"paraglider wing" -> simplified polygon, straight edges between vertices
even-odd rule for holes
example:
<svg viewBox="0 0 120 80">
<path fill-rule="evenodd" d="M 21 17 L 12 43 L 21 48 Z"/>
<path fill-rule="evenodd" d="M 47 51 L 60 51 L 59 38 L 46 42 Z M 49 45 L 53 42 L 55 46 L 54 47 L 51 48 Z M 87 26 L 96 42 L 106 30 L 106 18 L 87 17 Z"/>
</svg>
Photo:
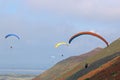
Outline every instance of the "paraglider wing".
<svg viewBox="0 0 120 80">
<path fill-rule="evenodd" d="M 69 45 L 72 41 L 72 40 L 79 36 L 84 35 L 91 35 L 97 37 L 106 43 L 107 46 L 109 46 L 108 42 L 101 36 L 99 34 L 92 32 L 86 31 L 88 32 L 80 32 L 72 36 L 69 40 Z"/>
<path fill-rule="evenodd" d="M 65 42 L 60 42 L 56 44 L 55 47 L 56 48 L 62 45 L 67 45 L 67 46 L 69 45 Z"/>
<path fill-rule="evenodd" d="M 7 38 L 11 36 L 13 36 L 17 38 L 18 39 L 20 39 L 19 36 L 18 36 L 15 34 L 9 34 L 4 37 Z"/>
</svg>

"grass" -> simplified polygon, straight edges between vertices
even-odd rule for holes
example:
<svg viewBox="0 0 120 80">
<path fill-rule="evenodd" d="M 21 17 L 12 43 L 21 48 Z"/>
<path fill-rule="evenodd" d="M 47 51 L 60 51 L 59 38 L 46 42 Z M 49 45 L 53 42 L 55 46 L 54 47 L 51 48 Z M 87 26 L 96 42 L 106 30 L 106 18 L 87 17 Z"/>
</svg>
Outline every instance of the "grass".
<svg viewBox="0 0 120 80">
<path fill-rule="evenodd" d="M 63 64 L 60 63 L 60 66 L 59 63 L 53 67 L 49 69 L 49 70 L 45 72 L 46 73 L 41 76 L 43 79 L 41 80 L 51 80 L 51 76 L 48 75 L 52 74 L 50 75 L 54 74 L 54 76 L 53 80 L 63 80 L 61 79 L 65 80 L 66 79 L 77 72 L 78 71 L 79 71 L 84 68 L 84 65 L 86 62 L 90 64 L 94 63 L 96 61 L 105 57 L 114 54 L 112 53 L 120 52 L 120 39 L 117 40 L 111 44 L 110 45 L 110 46 L 105 48 L 100 52 L 98 53 L 100 54 L 97 54 L 84 60 L 85 61 L 78 63 L 80 64 L 75 65 L 71 65 L 69 69 L 69 66 L 71 62 L 66 61 L 68 62 L 66 63 L 67 62 L 62 62 Z M 61 67 L 62 66 L 64 67 Z"/>
<path fill-rule="evenodd" d="M 115 77 L 116 75 L 117 77 L 117 72 L 112 72 L 111 75 Z"/>
<path fill-rule="evenodd" d="M 89 78 L 85 78 L 87 79 L 83 79 L 86 80 L 91 80 Z"/>
<path fill-rule="evenodd" d="M 91 64 L 100 59 L 104 58 L 117 52 L 120 52 L 120 39 L 117 40 L 111 44 L 111 43 L 110 46 L 103 49 L 100 53 L 88 58 L 81 63 L 78 66 L 84 66 L 85 63 L 86 61 L 87 63 Z M 67 78 L 70 77 L 71 75 L 67 75 L 64 73 L 64 78 Z M 71 71 L 74 71 L 75 68 L 74 68 L 70 71 L 70 73 L 72 73 Z M 79 69 L 80 71 L 82 68 Z M 59 76 L 62 77 L 63 75 Z M 73 75 L 75 72 L 73 72 Z M 57 80 L 59 80 L 58 78 Z M 76 66 L 77 67 L 77 66 Z M 68 72 L 69 73 L 69 72 Z"/>
</svg>

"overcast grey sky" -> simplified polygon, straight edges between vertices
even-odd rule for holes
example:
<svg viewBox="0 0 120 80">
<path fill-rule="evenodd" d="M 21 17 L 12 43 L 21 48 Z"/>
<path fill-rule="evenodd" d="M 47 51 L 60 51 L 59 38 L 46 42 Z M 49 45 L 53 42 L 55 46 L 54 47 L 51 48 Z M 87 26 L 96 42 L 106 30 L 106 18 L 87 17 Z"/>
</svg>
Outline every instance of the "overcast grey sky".
<svg viewBox="0 0 120 80">
<path fill-rule="evenodd" d="M 64 46 L 60 46 L 58 49 L 54 48 L 54 45 L 58 42 L 64 41 L 67 42 L 72 35 L 81 31 L 95 31 L 95 32 L 100 34 L 101 35 L 110 43 L 120 37 L 120 5 L 120 1 L 118 0 L 68 0 L 0 0 L 0 52 L 0 68 L 26 68 L 43 69 L 47 69 L 49 68 L 59 61 L 63 59 L 68 57 L 82 54 L 91 50 L 97 47 L 106 47 L 106 45 L 100 40 L 94 37 L 88 36 L 83 36 L 76 39 L 75 39 L 69 47 Z M 10 33 L 15 33 L 22 39 L 18 40 L 13 37 L 6 39 L 5 40 L 4 36 Z M 9 48 L 12 44 L 13 48 L 11 49 Z M 61 57 L 61 54 L 64 54 L 64 57 Z"/>
</svg>

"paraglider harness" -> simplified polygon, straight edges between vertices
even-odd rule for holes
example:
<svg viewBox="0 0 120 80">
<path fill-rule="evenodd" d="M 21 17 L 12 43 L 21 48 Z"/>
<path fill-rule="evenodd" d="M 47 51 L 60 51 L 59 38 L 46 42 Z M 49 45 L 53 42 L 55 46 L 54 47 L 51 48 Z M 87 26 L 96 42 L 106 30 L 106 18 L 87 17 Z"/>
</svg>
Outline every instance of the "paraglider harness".
<svg viewBox="0 0 120 80">
<path fill-rule="evenodd" d="M 88 68 L 88 63 L 86 63 L 85 66 L 85 68 Z"/>
</svg>

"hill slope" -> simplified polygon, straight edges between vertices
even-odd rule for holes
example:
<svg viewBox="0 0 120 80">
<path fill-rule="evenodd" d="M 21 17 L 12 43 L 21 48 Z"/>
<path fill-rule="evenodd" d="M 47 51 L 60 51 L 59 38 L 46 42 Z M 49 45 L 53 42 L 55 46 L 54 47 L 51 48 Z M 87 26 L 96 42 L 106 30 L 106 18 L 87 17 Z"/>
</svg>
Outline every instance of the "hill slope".
<svg viewBox="0 0 120 80">
<path fill-rule="evenodd" d="M 68 80 L 76 80 L 80 77 L 84 76 L 85 75 L 91 71 L 96 69 L 100 67 L 102 65 L 108 62 L 118 56 L 120 56 L 120 52 L 116 52 L 118 53 L 115 53 L 111 55 L 101 59 L 93 63 L 87 68 L 85 68 L 77 72 L 67 79 Z"/>
<path fill-rule="evenodd" d="M 116 53 L 119 52 L 120 52 L 120 39 L 117 40 L 111 44 L 110 45 L 110 46 L 105 48 L 101 50 L 100 48 L 100 51 L 98 47 L 97 50 L 98 48 L 98 52 L 96 49 L 92 51 L 92 52 L 82 55 L 81 56 L 83 57 L 78 56 L 80 57 L 77 56 L 71 57 L 62 61 L 58 63 L 50 69 L 46 71 L 42 74 L 38 76 L 34 79 L 32 80 L 77 80 L 79 77 L 84 75 L 92 70 L 93 70 L 99 67 L 99 66 L 104 64 L 120 54 Z M 88 69 L 87 68 L 85 72 L 84 67 L 84 66 L 86 62 L 90 64 L 89 68 Z M 93 67 L 95 68 L 90 68 L 90 66 L 92 66 L 94 63 L 95 65 L 97 61 L 98 63 L 96 64 L 101 63 L 99 65 L 95 66 Z M 81 73 L 82 70 L 85 73 L 81 75 L 80 73 Z M 93 53 L 95 51 L 94 55 Z"/>
<path fill-rule="evenodd" d="M 97 54 L 91 57 L 87 58 L 87 60 L 86 61 L 90 64 L 92 64 L 89 69 L 82 69 L 81 71 L 81 69 L 76 72 L 76 73 L 66 79 L 69 80 L 74 80 L 72 79 L 77 80 L 77 78 L 82 76 L 89 72 L 90 71 L 97 68 L 101 65 L 105 63 L 110 60 L 119 55 L 120 54 L 116 52 L 120 52 L 120 39 L 119 39 L 117 40 L 111 44 L 110 45 L 110 46 L 104 49 L 100 52 L 98 53 L 100 54 Z M 81 63 L 80 65 L 82 65 Z M 96 66 L 93 66 L 94 65 Z"/>
<path fill-rule="evenodd" d="M 78 79 L 79 80 L 87 80 L 85 79 L 94 80 L 119 80 L 120 78 L 120 56 L 119 56 L 115 58 L 105 64 L 94 70 L 83 76 Z"/>
<path fill-rule="evenodd" d="M 59 62 L 54 66 L 48 70 L 44 72 L 40 75 L 38 76 L 34 79 L 32 80 L 53 80 L 58 79 L 56 78 L 65 73 L 66 73 L 66 72 L 71 70 L 75 67 L 81 62 L 82 62 L 89 57 L 94 55 L 101 51 L 103 49 L 101 48 L 97 48 L 93 50 L 92 51 L 85 54 L 83 54 L 79 56 L 73 56 Z M 75 72 L 79 70 L 80 67 L 83 67 L 81 66 L 79 66 L 79 68 L 75 70 Z"/>
</svg>

